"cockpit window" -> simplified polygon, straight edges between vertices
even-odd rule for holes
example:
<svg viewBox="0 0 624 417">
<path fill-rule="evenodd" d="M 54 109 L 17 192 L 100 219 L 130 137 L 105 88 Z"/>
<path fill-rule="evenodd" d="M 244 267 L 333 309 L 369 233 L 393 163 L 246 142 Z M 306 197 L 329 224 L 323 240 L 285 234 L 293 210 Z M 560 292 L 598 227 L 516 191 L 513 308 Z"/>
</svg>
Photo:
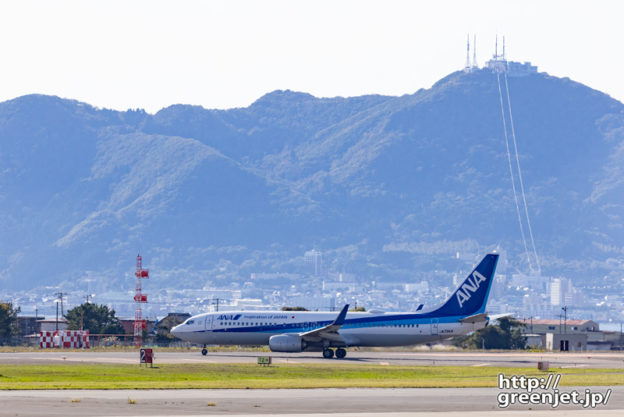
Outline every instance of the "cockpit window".
<svg viewBox="0 0 624 417">
<path fill-rule="evenodd" d="M 186 323 L 186 325 L 190 325 L 194 323 L 194 320 L 188 320 Z"/>
</svg>

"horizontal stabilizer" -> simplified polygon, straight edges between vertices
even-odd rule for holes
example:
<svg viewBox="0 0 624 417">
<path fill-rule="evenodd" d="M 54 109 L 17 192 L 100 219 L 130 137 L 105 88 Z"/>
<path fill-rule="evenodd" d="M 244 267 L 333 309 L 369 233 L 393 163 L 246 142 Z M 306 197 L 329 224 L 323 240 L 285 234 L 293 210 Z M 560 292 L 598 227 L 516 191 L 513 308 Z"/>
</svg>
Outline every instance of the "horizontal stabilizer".
<svg viewBox="0 0 624 417">
<path fill-rule="evenodd" d="M 486 313 L 481 313 L 466 317 L 465 317 L 459 320 L 460 323 L 471 323 L 473 324 L 479 322 L 487 321 L 488 317 Z"/>
<path fill-rule="evenodd" d="M 490 315 L 489 314 L 488 319 L 493 322 L 501 318 L 508 317 L 512 317 L 514 313 L 504 313 L 502 314 Z"/>
</svg>

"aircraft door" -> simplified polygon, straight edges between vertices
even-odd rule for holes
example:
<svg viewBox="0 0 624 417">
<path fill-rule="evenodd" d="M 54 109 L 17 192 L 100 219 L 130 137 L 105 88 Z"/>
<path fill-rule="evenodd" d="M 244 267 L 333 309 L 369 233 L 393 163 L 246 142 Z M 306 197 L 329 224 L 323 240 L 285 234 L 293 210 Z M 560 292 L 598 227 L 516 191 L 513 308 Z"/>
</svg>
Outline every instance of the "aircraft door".
<svg viewBox="0 0 624 417">
<path fill-rule="evenodd" d="M 438 335 L 439 327 L 439 319 L 431 319 L 431 334 L 434 335 Z"/>
<path fill-rule="evenodd" d="M 214 316 L 212 315 L 208 315 L 207 317 L 206 315 L 205 328 L 207 330 L 212 330 L 213 328 L 213 320 Z"/>
</svg>

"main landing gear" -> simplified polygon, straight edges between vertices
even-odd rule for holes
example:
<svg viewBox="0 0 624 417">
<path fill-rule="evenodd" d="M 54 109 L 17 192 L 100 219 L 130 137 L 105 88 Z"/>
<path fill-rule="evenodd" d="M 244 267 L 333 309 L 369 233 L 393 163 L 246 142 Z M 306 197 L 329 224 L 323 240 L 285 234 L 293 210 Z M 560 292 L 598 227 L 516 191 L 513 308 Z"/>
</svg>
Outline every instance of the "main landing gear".
<svg viewBox="0 0 624 417">
<path fill-rule="evenodd" d="M 327 348 L 326 347 L 323 351 L 323 357 L 326 359 L 330 359 L 334 357 L 334 350 Z M 347 354 L 346 350 L 342 348 L 339 348 L 335 350 L 335 354 L 336 358 L 341 359 L 343 359 L 346 355 Z"/>
</svg>

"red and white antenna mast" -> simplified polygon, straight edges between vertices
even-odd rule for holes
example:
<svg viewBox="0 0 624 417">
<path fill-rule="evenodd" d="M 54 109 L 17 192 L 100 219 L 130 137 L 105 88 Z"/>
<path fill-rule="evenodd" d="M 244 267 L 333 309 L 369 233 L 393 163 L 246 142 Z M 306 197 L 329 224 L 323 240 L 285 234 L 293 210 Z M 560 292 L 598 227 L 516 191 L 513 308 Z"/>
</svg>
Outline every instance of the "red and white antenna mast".
<svg viewBox="0 0 624 417">
<path fill-rule="evenodd" d="M 140 347 L 142 344 L 142 331 L 146 328 L 146 324 L 142 317 L 142 312 L 141 303 L 147 303 L 147 294 L 142 293 L 142 288 L 141 279 L 149 279 L 149 269 L 142 269 L 142 258 L 140 254 L 138 254 L 136 260 L 136 270 L 135 274 L 136 278 L 136 292 L 134 297 L 135 305 L 134 339 L 135 346 Z"/>
</svg>

